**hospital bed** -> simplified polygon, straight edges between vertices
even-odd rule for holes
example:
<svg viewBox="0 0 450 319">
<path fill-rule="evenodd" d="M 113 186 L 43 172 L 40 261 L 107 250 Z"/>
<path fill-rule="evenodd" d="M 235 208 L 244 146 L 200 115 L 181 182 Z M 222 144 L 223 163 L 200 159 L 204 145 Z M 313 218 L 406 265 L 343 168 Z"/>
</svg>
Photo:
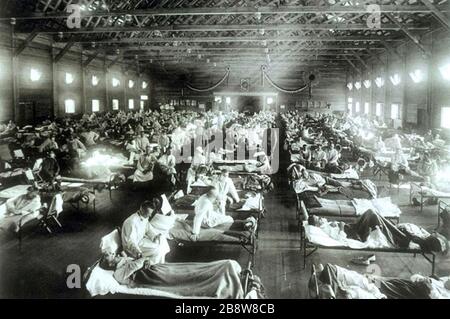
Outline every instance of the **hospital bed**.
<svg viewBox="0 0 450 319">
<path fill-rule="evenodd" d="M 410 203 L 412 203 L 413 195 L 415 194 L 419 194 L 420 211 L 422 214 L 425 202 L 429 199 L 435 199 L 439 200 L 444 199 L 450 199 L 450 193 L 448 192 L 443 192 L 436 190 L 430 188 L 419 183 L 415 182 L 411 182 L 410 193 Z"/>
<path fill-rule="evenodd" d="M 120 284 L 113 278 L 113 271 L 104 270 L 99 266 L 100 258 L 94 264 L 87 268 L 83 276 L 83 281 L 86 291 L 91 297 L 102 296 L 107 296 L 111 297 L 115 294 L 122 296 L 155 298 L 173 298 L 177 299 L 196 298 L 214 298 L 214 296 L 204 297 L 206 296 L 199 297 L 195 295 L 195 291 L 192 291 L 192 296 L 188 297 L 184 297 L 171 293 L 165 292 L 157 287 L 132 287 Z M 240 273 L 241 279 L 241 283 L 244 297 L 250 299 L 256 298 L 262 295 L 262 286 L 258 277 L 254 276 L 251 267 L 250 261 Z M 111 249 L 119 253 L 122 251 L 121 246 L 120 229 L 117 229 L 102 238 L 102 243 L 104 238 L 109 237 L 108 241 Z M 103 247 L 101 248 L 108 250 L 109 248 Z"/>
<path fill-rule="evenodd" d="M 433 276 L 427 279 L 432 279 L 432 284 L 433 288 L 438 290 L 439 292 L 440 299 L 450 299 L 450 290 L 445 288 L 444 284 L 450 277 L 444 277 L 440 278 Z M 325 284 L 318 278 L 317 268 L 315 264 L 312 264 L 311 269 L 311 274 L 309 282 L 315 284 L 309 289 L 314 289 L 315 298 L 320 299 L 320 294 L 319 283 Z M 338 285 L 344 285 L 344 288 L 347 283 L 345 282 L 337 283 L 336 281 L 329 277 L 327 283 L 334 283 Z M 384 277 L 374 276 L 372 277 L 383 279 L 401 279 L 394 277 Z M 414 275 L 410 277 L 412 279 L 417 276 L 424 277 L 421 275 Z M 401 289 L 396 291 L 401 296 L 402 291 Z M 400 297 L 399 297 L 399 299 L 405 299 Z"/>
<path fill-rule="evenodd" d="M 319 228 L 309 225 L 305 220 L 302 224 L 301 236 L 301 242 L 300 244 L 303 255 L 303 268 L 306 269 L 306 259 L 319 249 L 350 251 L 358 252 L 387 253 L 408 254 L 412 254 L 414 257 L 419 254 L 423 256 L 432 266 L 431 275 L 434 275 L 435 271 L 435 266 L 436 254 L 433 252 L 425 252 L 417 246 L 417 248 L 410 247 L 406 248 L 388 247 L 378 247 L 374 248 L 369 246 L 364 247 L 363 243 L 355 241 L 354 240 L 352 246 L 345 245 L 331 238 L 325 236 L 321 236 L 313 232 Z M 311 249 L 309 253 L 307 249 Z"/>
<path fill-rule="evenodd" d="M 322 198 L 315 196 L 301 198 L 297 198 L 296 214 L 297 218 L 300 222 L 304 216 L 315 215 L 321 217 L 331 217 L 341 219 L 355 219 L 357 218 L 369 209 L 374 210 L 387 219 L 399 223 L 401 212 L 400 208 L 391 202 L 390 198 L 381 198 L 370 200 L 364 199 L 342 200 L 333 200 Z"/>
</svg>

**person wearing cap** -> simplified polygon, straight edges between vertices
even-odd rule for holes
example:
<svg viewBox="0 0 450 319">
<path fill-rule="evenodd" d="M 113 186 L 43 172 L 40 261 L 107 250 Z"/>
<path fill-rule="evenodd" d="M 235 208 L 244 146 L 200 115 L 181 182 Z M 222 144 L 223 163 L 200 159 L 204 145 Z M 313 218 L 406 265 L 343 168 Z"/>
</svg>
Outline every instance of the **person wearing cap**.
<svg viewBox="0 0 450 319">
<path fill-rule="evenodd" d="M 225 215 L 227 201 L 231 203 L 235 202 L 239 202 L 240 200 L 238 193 L 232 180 L 229 176 L 229 171 L 227 168 L 223 168 L 220 174 L 217 179 L 213 184 L 216 188 L 218 193 L 218 201 L 221 213 Z"/>
<path fill-rule="evenodd" d="M 36 219 L 39 215 L 39 211 L 42 206 L 40 197 L 37 187 L 31 186 L 27 189 L 27 193 L 8 200 L 6 203 L 6 215 L 4 219 L 0 222 L 0 228 L 11 230 L 17 233 L 20 229 L 20 226 L 31 220 Z"/>
<path fill-rule="evenodd" d="M 152 220 L 158 212 L 160 212 L 162 205 L 162 200 L 155 198 L 151 201 L 146 201 L 142 203 L 139 210 L 127 218 L 122 225 L 121 236 L 123 249 L 127 255 L 137 259 L 144 257 L 148 257 L 153 263 L 164 263 L 166 255 L 170 250 L 166 237 L 160 233 L 156 232 L 154 228 L 150 225 Z"/>
</svg>

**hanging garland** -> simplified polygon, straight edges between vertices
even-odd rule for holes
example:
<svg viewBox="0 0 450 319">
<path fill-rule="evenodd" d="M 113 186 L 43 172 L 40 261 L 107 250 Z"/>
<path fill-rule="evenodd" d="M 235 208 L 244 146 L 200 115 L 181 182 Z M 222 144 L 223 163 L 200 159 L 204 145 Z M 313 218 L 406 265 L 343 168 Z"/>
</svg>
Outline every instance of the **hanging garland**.
<svg viewBox="0 0 450 319">
<path fill-rule="evenodd" d="M 268 75 L 266 72 L 266 68 L 264 66 L 260 69 L 262 70 L 263 80 L 266 79 L 270 85 L 271 85 L 278 90 L 285 93 L 292 94 L 300 93 L 306 89 L 311 87 L 311 85 L 310 83 L 300 88 L 291 90 L 289 89 L 285 89 L 279 86 L 275 83 L 272 80 Z"/>
<path fill-rule="evenodd" d="M 206 88 L 196 88 L 186 82 L 185 84 L 188 89 L 198 92 L 205 92 L 213 90 L 219 86 L 226 80 L 228 79 L 230 73 L 230 69 L 228 66 L 226 69 L 226 73 L 221 80 L 220 79 L 217 83 L 210 87 Z"/>
</svg>

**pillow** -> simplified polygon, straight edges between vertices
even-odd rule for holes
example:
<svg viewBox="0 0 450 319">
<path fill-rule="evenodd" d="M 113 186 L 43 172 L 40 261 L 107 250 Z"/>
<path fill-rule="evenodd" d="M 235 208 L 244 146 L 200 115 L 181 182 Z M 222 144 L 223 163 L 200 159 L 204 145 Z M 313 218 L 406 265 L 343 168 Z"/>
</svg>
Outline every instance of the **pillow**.
<svg viewBox="0 0 450 319">
<path fill-rule="evenodd" d="M 101 239 L 100 248 L 102 253 L 107 252 L 115 252 L 117 253 L 121 248 L 121 237 L 119 231 L 116 229 Z"/>
<path fill-rule="evenodd" d="M 174 225 L 176 220 L 176 216 L 174 215 L 168 215 L 156 214 L 150 223 L 153 228 L 163 233 L 167 233 Z"/>
<path fill-rule="evenodd" d="M 117 292 L 121 285 L 114 279 L 113 275 L 113 271 L 104 270 L 97 265 L 92 271 L 89 279 L 86 284 L 86 288 L 92 297 L 99 295 L 105 295 L 109 293 L 113 293 Z"/>
</svg>

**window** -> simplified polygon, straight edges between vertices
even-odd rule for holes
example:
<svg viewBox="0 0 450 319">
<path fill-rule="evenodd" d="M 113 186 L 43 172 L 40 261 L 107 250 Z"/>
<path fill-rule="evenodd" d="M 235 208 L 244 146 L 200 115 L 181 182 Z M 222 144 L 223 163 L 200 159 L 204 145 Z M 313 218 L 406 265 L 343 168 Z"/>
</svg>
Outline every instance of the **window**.
<svg viewBox="0 0 450 319">
<path fill-rule="evenodd" d="M 409 73 L 410 76 L 414 83 L 420 83 L 424 81 L 425 76 L 422 70 L 418 69 L 417 69 L 414 71 Z"/>
<path fill-rule="evenodd" d="M 443 66 L 439 67 L 440 72 L 442 76 L 446 81 L 450 81 L 450 63 L 447 64 Z"/>
<path fill-rule="evenodd" d="M 133 99 L 129 99 L 128 102 L 128 108 L 131 110 L 135 109 L 134 108 L 134 101 Z"/>
<path fill-rule="evenodd" d="M 226 104 L 231 104 L 231 97 L 226 97 Z"/>
<path fill-rule="evenodd" d="M 141 100 L 140 103 L 140 110 L 144 110 L 145 106 L 145 101 Z"/>
<path fill-rule="evenodd" d="M 99 78 L 97 76 L 93 75 L 91 79 L 92 86 L 97 86 L 99 82 Z"/>
<path fill-rule="evenodd" d="M 92 101 L 92 112 L 99 112 L 100 110 L 100 101 L 96 99 L 95 99 L 93 100 Z"/>
<path fill-rule="evenodd" d="M 361 82 L 355 82 L 355 85 L 354 85 L 357 90 L 360 90 L 361 88 Z"/>
<path fill-rule="evenodd" d="M 370 112 L 370 103 L 366 102 L 364 105 L 364 112 L 365 114 L 369 114 Z"/>
<path fill-rule="evenodd" d="M 365 80 L 363 83 L 366 89 L 369 89 L 371 86 L 371 80 Z"/>
<path fill-rule="evenodd" d="M 68 84 L 72 84 L 74 82 L 74 78 L 72 74 L 67 72 L 66 74 L 65 72 L 65 83 Z"/>
<path fill-rule="evenodd" d="M 347 88 L 351 91 L 353 88 L 353 82 L 352 84 L 351 82 L 347 84 Z"/>
<path fill-rule="evenodd" d="M 443 128 L 450 129 L 450 107 L 446 106 L 448 107 L 442 107 L 441 110 L 441 127 Z"/>
<path fill-rule="evenodd" d="M 30 79 L 32 82 L 36 82 L 39 81 L 42 75 L 42 74 L 39 70 L 32 68 L 30 71 Z"/>
<path fill-rule="evenodd" d="M 348 111 L 350 115 L 352 114 L 353 106 L 353 98 L 348 98 Z"/>
<path fill-rule="evenodd" d="M 117 99 L 113 99 L 112 102 L 112 109 L 115 110 L 119 110 L 119 100 Z"/>
<path fill-rule="evenodd" d="M 69 99 L 65 100 L 65 113 L 67 114 L 71 114 L 75 113 L 75 101 L 72 99 Z"/>
<path fill-rule="evenodd" d="M 114 87 L 118 87 L 120 85 L 120 81 L 116 78 L 113 78 L 112 81 L 112 86 Z"/>
<path fill-rule="evenodd" d="M 394 86 L 398 86 L 401 82 L 401 78 L 399 74 L 395 74 L 392 76 L 390 76 L 390 79 L 392 83 Z"/>
<path fill-rule="evenodd" d="M 148 96 L 146 95 L 141 95 L 140 99 L 143 101 L 147 101 L 148 100 Z"/>
<path fill-rule="evenodd" d="M 360 103 L 358 102 L 356 102 L 355 107 L 355 111 L 356 113 L 360 113 Z"/>
<path fill-rule="evenodd" d="M 270 105 L 274 103 L 274 99 L 272 97 L 268 97 L 267 100 L 267 104 Z"/>
<path fill-rule="evenodd" d="M 143 81 L 142 84 L 142 89 L 146 89 L 148 87 L 148 83 L 145 81 Z"/>
<path fill-rule="evenodd" d="M 385 82 L 384 78 L 380 77 L 377 77 L 375 80 L 375 84 L 376 84 L 378 88 L 380 88 L 384 86 Z"/>
<path fill-rule="evenodd" d="M 135 84 L 136 83 L 132 80 L 129 80 L 128 82 L 128 86 L 129 88 L 133 88 Z"/>
<path fill-rule="evenodd" d="M 377 103 L 376 106 L 376 116 L 381 117 L 383 114 L 383 104 L 381 103 Z"/>
<path fill-rule="evenodd" d="M 398 104 L 392 104 L 391 107 L 391 119 L 396 120 L 396 119 L 400 119 L 400 105 Z"/>
</svg>

